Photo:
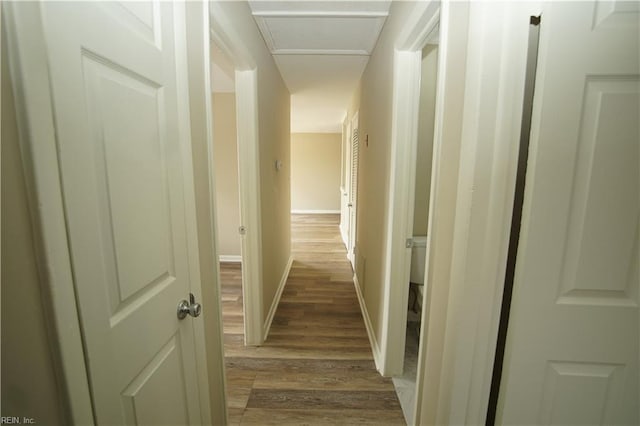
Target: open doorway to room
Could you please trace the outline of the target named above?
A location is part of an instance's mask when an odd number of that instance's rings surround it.
[[[347,256],[351,264],[354,271],[356,270],[355,255],[356,238],[357,202],[358,175],[359,155],[359,112],[356,112],[348,125],[348,138],[347,142],[348,150],[348,155],[346,187],[347,187],[346,194],[347,203],[346,236]]]
[[[213,141],[216,219],[218,260],[220,269],[222,289],[221,299],[223,307],[223,322],[225,342],[238,340],[243,345],[244,333],[242,286],[242,260],[240,228],[241,224],[240,212],[236,107],[235,78],[235,68],[231,60],[216,44],[211,43],[211,69]]]
[[[216,43],[211,42],[211,70],[213,142],[215,193],[215,208],[217,247],[220,276],[222,315],[224,342],[225,366],[229,356],[243,348],[245,335],[241,237],[240,192],[238,169],[238,156],[235,79],[235,65]],[[243,390],[236,385],[235,372],[227,370],[227,407],[231,416],[237,405],[242,406]]]
[[[216,221],[217,228],[219,261],[223,264],[241,262],[241,240],[239,230],[241,224],[238,171],[238,157],[236,111],[235,76],[235,69],[229,58],[216,44],[211,43],[211,73],[214,152],[215,172]]]
[[[435,118],[438,55],[438,29],[437,27],[422,50],[417,141],[415,160],[415,182],[411,247],[411,253],[407,307],[406,335],[404,353],[404,367],[402,376],[394,377],[393,381],[401,403],[407,423],[412,424],[415,402],[417,369],[422,312],[425,296],[425,272],[428,222],[431,193],[431,183]]]
[[[236,110],[235,79],[235,70],[230,58],[213,42],[211,48],[211,72],[213,131],[213,144],[215,171],[215,195],[216,207],[217,245],[221,270],[232,269],[240,269],[242,259],[241,246],[241,240],[239,229],[241,225],[239,191]]]

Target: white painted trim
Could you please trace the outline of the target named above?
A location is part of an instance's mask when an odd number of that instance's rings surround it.
[[[433,2],[425,2],[417,4],[420,10],[414,11],[410,18],[410,21],[403,27],[404,31],[399,36],[396,46],[397,50],[408,51],[421,51],[430,40],[434,38],[432,34],[437,29],[440,18],[440,8],[439,1]]]
[[[236,104],[240,209],[241,223],[246,227],[246,233],[241,240],[243,260],[242,265],[243,282],[245,345],[261,345],[264,339],[262,323],[263,313],[262,295],[263,291],[262,247],[260,183],[258,100],[257,75],[256,63],[249,49],[242,42],[242,38],[222,7],[216,2],[210,2],[211,38],[228,56],[233,61],[236,68]]]
[[[208,216],[205,224],[198,224],[198,239],[202,238],[210,244],[211,253],[214,258],[217,251],[215,221],[215,173],[212,102],[211,90],[210,26],[208,2],[188,2],[186,6],[188,28],[189,85],[191,122],[204,127],[199,129],[192,126],[192,130],[197,135],[199,131],[204,140],[199,142],[206,144],[206,157],[208,198],[196,202],[208,205]],[[215,263],[213,273],[214,284],[212,289],[201,286],[203,306],[207,307],[202,315],[205,332],[205,345],[208,370],[207,382],[209,387],[210,409],[211,423],[228,423],[228,413],[226,391],[227,387],[224,364],[223,330],[222,323],[221,287],[219,265]],[[207,236],[200,234],[200,232],[210,234]]]
[[[274,55],[330,55],[334,56],[337,55],[360,56],[369,56],[371,53],[371,51],[363,49],[347,50],[349,49],[281,49],[273,48],[270,52]]]
[[[427,281],[433,278],[431,268],[437,268],[441,279],[426,282],[423,315],[417,381],[415,424],[481,424],[485,422],[494,358],[510,223],[517,152],[517,143],[521,113],[529,15],[535,15],[535,4],[512,4],[500,7],[489,3],[452,4],[444,1],[442,6],[437,89],[432,190],[432,200],[445,203],[454,219],[450,224],[436,212],[441,206],[430,205],[427,251]],[[441,179],[448,167],[456,170],[455,189]],[[442,238],[453,240],[450,252],[442,253]],[[446,150],[449,163],[442,163]],[[452,74],[456,80],[447,81]]]
[[[189,80],[189,64],[193,67],[200,65],[208,66],[208,56],[209,50],[203,47],[201,51],[203,55],[196,59],[196,63],[188,63],[194,58],[189,58],[187,37],[192,37],[191,43],[202,43],[209,38],[208,29],[202,21],[196,26],[187,26],[186,3],[175,2],[173,6],[174,20],[174,43],[175,49],[178,128],[182,158],[183,179],[185,204],[184,209],[187,238],[187,247],[190,284],[190,292],[194,294],[196,300],[204,300],[202,293],[200,263],[200,256],[194,175],[191,126],[189,86],[198,82]],[[196,369],[201,423],[206,424],[212,423],[210,388],[205,337],[206,333],[204,321],[201,317],[199,321],[193,321],[193,328],[195,336],[195,347]],[[211,80],[202,72],[201,76],[204,93],[210,93],[206,85]],[[206,10],[206,2],[200,5]],[[222,329],[217,330],[221,335]]]
[[[40,13],[40,4],[33,2],[16,4],[7,2],[2,4],[6,24],[12,82],[15,98],[21,152],[23,161],[31,218],[34,228],[34,245],[38,262],[39,276],[43,286],[43,294],[49,296],[42,301],[49,332],[55,335],[53,348],[54,356],[53,362],[56,376],[63,384],[60,390],[62,402],[66,405],[64,414],[70,423],[93,425],[94,419],[81,333],[68,243],[58,160],[46,48]]]
[[[241,263],[242,261],[242,256],[240,255],[219,255],[219,262],[222,263]]]
[[[287,264],[285,268],[276,292],[275,296],[273,300],[264,324],[263,334],[265,341],[268,336],[272,322],[275,316],[277,309],[279,303],[287,281],[293,262],[293,256],[291,255],[288,260]]]
[[[379,345],[376,339],[376,336],[366,306],[360,287],[359,281],[355,272],[353,276],[354,285],[363,318],[367,332],[376,368],[380,372],[382,368],[382,353]]]
[[[268,49],[272,53],[275,48],[275,44],[271,32],[267,23],[265,19],[260,17],[256,17],[255,20],[258,27]]]
[[[341,227],[340,229],[341,233],[341,237],[346,250],[347,249],[348,241],[348,235],[346,230]]]
[[[374,12],[324,11],[260,11],[252,13],[267,47],[272,55],[339,55],[362,56],[369,56],[374,48],[380,33],[388,16],[388,12]],[[268,18],[326,18],[359,19],[357,20],[367,19],[375,22],[376,30],[376,37],[370,40],[370,45],[365,49],[285,49],[277,47],[273,38],[273,35],[267,22]]]
[[[341,175],[340,198],[341,211],[340,228],[341,237],[346,248],[348,251],[348,220],[349,222],[348,193],[347,187],[349,180],[350,170],[348,170],[348,161],[349,155],[348,151],[349,143],[349,125],[346,111],[341,126],[342,137],[341,140]]]
[[[384,303],[382,315],[382,346],[384,353],[382,374],[386,376],[401,375],[403,370],[405,340],[406,334],[400,331],[406,329],[407,305],[409,286],[409,273],[411,258],[411,249],[406,247],[406,239],[413,236],[413,224],[414,204],[418,114],[419,106],[421,58],[421,51],[396,51],[394,55],[394,66],[392,120],[392,143],[390,185],[386,230],[387,234],[385,260]]]
[[[210,13],[211,35],[212,39],[215,43],[228,57],[232,59],[237,70],[248,70],[256,68],[256,63],[249,49],[241,42],[242,38],[219,3],[215,1],[210,1]]]
[[[242,262],[245,338],[245,345],[259,345],[263,343],[264,337],[262,328],[263,308],[262,233],[261,226],[260,167],[258,133],[257,69],[256,70],[236,71],[236,105],[240,200],[240,210],[241,222],[247,231],[241,239],[243,262]]]
[[[314,210],[298,209],[294,209],[296,210],[291,210],[291,214],[339,214],[342,212],[339,210]]]
[[[357,219],[358,189],[359,165],[360,157],[359,153],[361,148],[359,129],[359,109],[353,115],[349,123],[349,172],[349,183],[348,212],[349,216],[347,253],[347,257],[352,265],[352,269],[356,272],[356,253],[357,231]],[[358,133],[358,158],[356,162],[353,155],[353,132],[357,129]],[[352,191],[353,187],[352,172],[355,167],[355,176],[356,180],[355,185],[355,191]]]
[[[254,17],[264,17],[279,18],[294,17],[317,18],[385,18],[388,16],[388,12],[344,11],[258,11],[252,13]]]
[[[413,237],[413,222],[414,208],[417,140],[419,113],[422,48],[439,24],[439,3],[418,4],[420,10],[412,14],[409,25],[405,26],[397,44],[402,50],[396,49],[394,53],[394,63],[391,134],[392,142],[390,184],[386,229],[384,279],[384,298],[382,316],[381,346],[383,353],[383,365],[381,373],[386,376],[401,375],[403,370],[407,311],[411,257],[411,249],[406,247],[406,240]]]
[[[466,45],[468,37],[468,4],[460,4],[453,13],[450,3],[444,2],[441,7],[439,29],[438,76],[443,76],[437,80],[431,190],[428,221],[425,274],[425,293],[423,298],[422,323],[417,371],[414,419],[415,424],[436,425],[440,416],[438,407],[441,400],[446,398],[448,384],[442,381],[443,350],[448,318],[448,304],[454,222],[451,217],[455,215],[456,209],[453,193],[457,184],[452,182],[459,169],[461,126],[461,111],[465,88],[463,83],[466,72]]]
[[[457,205],[447,319],[448,324],[443,352],[442,381],[451,387],[440,403],[438,422],[473,424],[485,422],[493,369],[511,222],[523,101],[530,16],[539,14],[539,6],[532,2],[503,6],[486,3],[470,5],[469,34],[467,64]]]

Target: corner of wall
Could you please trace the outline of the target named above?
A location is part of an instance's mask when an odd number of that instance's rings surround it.
[[[286,265],[275,295],[263,326],[263,340],[266,340],[278,306],[287,281],[293,262],[293,255],[290,255],[288,261]]]

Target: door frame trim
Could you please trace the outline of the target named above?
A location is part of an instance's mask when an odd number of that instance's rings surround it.
[[[440,2],[430,2],[425,4],[420,12],[414,15],[414,19],[405,26],[405,32],[399,36],[399,42],[394,52],[391,146],[389,197],[386,226],[384,282],[384,303],[382,315],[381,359],[376,362],[382,375],[387,376],[402,375],[403,368],[406,334],[402,331],[406,328],[411,248],[406,248],[406,240],[413,237],[416,159],[419,113],[422,50],[438,26],[440,19]],[[432,189],[437,185],[437,173],[433,173]],[[441,142],[434,137],[434,153]],[[438,86],[444,83],[440,80]]]
[[[265,339],[263,321],[264,315],[263,311],[262,234],[260,208],[261,204],[260,195],[260,167],[258,133],[258,94],[257,69],[243,71],[236,71],[236,92],[237,100],[236,105],[240,200],[240,210],[241,222],[246,228],[246,233],[242,238],[242,268],[243,304],[245,328],[245,345],[261,345]]]
[[[429,26],[439,6],[440,32],[434,149],[425,274],[425,286],[416,391],[415,424],[481,424],[485,422],[494,360],[508,243],[518,154],[513,142],[519,139],[524,74],[529,16],[536,13],[536,4],[509,4],[502,8],[484,3],[433,2],[425,4],[413,14],[396,44],[394,71],[402,67],[402,79],[395,72],[393,81],[391,181],[386,230],[384,290],[385,294],[382,322],[382,375],[393,375],[402,372],[403,357],[398,348],[405,339],[397,330],[407,312],[399,286],[406,280],[410,252],[404,246],[413,213],[402,210],[412,195],[401,192],[412,188],[410,158],[416,133],[420,59],[417,53],[425,44]]]
[[[352,204],[350,208],[347,204],[348,214],[347,257],[353,267],[354,275],[357,270],[356,262],[357,218],[357,200],[359,164],[359,153],[357,163],[354,162],[353,149],[353,134],[355,129],[359,130],[359,109],[353,115],[349,121],[348,127],[349,131],[349,183],[347,191],[348,195],[347,203]],[[355,167],[355,171],[356,187],[353,192],[353,170]],[[359,143],[358,150],[360,149],[360,136],[358,132]],[[352,214],[354,220],[351,222]]]
[[[210,28],[211,38],[234,63],[235,67],[236,108],[239,180],[240,216],[241,224],[246,228],[246,234],[241,238],[242,252],[242,276],[245,344],[253,346],[261,345],[265,340],[264,330],[262,244],[260,178],[258,100],[258,86],[257,65],[252,55],[223,9],[215,2],[210,2]],[[212,117],[207,118],[212,121]]]
[[[15,99],[20,148],[27,189],[28,204],[34,233],[34,247],[36,254],[39,275],[44,296],[42,304],[52,342],[57,342],[52,348],[54,369],[65,401],[64,414],[72,424],[94,424],[93,409],[72,270],[57,151],[46,45],[40,16],[40,4],[35,2],[17,4],[8,2],[2,5],[6,20],[9,64]]]
[[[496,351],[487,413],[486,424],[495,424],[501,385],[510,313],[521,231],[526,187],[527,170],[530,145],[530,137],[532,126],[532,117],[539,47],[541,16],[531,16],[529,34],[529,41],[527,51],[527,64],[523,102],[523,108],[516,179],[514,187],[514,199],[512,213],[511,226],[505,272],[504,286],[496,346]]]
[[[200,328],[205,338],[203,342],[197,342],[197,362],[204,366],[207,376],[200,374],[199,381],[201,388],[207,390],[206,395],[201,392],[201,402],[209,406],[209,416],[202,420],[203,424],[210,423],[223,423],[228,420],[224,360],[222,317],[221,310],[219,265],[216,261],[217,255],[215,220],[215,192],[212,123],[205,118],[212,115],[212,106],[210,68],[210,45],[209,2],[185,2],[186,43],[187,67],[188,77],[185,81],[189,95],[191,154],[193,165],[193,185],[195,192],[196,220],[200,265],[200,296],[196,295],[196,299],[200,298],[206,309],[202,316],[203,320],[194,322],[196,329]],[[202,261],[203,257],[208,257],[213,266]]]
[[[344,217],[341,216],[341,220],[344,224],[341,223],[341,232],[344,244],[347,251],[347,257],[349,254],[349,231],[350,209],[348,206],[350,194],[351,164],[351,157],[352,153],[351,142],[351,122],[346,114],[342,125],[344,134],[343,139],[344,146],[343,153],[343,164],[342,166],[345,170],[345,179],[343,191],[341,196],[344,210]]]
[[[439,93],[437,103],[443,103],[436,121],[438,150],[433,154],[441,161],[442,152],[455,148],[457,161],[454,190],[444,187],[444,180],[436,184],[436,197],[454,197],[455,201],[451,224],[430,223],[427,257],[427,302],[423,317],[417,384],[416,421],[420,424],[485,424],[493,371],[510,231],[521,124],[530,15],[539,15],[539,3],[498,5],[487,3],[460,4],[445,2],[442,7],[441,44],[447,44],[447,54],[441,49],[439,59],[439,75],[458,75],[458,87],[437,86],[449,93]],[[450,253],[441,253],[445,236],[451,243]],[[448,268],[447,279],[432,276],[442,268]],[[430,205],[430,215],[443,215],[439,199],[437,211]],[[453,164],[438,163],[437,176]],[[459,98],[450,106],[451,95]]]

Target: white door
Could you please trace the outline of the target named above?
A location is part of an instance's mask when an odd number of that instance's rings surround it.
[[[72,2],[66,3],[46,2],[41,5],[41,16],[47,49],[60,169],[69,244],[96,421],[100,424],[199,424],[208,407],[201,406],[197,383],[195,341],[204,337],[195,334],[193,322],[203,318],[177,319],[177,303],[191,292],[200,294],[197,281],[197,259],[189,259],[189,221],[194,221],[193,207],[185,203],[185,193],[194,190],[185,186],[184,140],[179,135],[176,63],[176,32],[174,12],[184,6],[166,2]]]
[[[341,176],[340,199],[341,210],[340,211],[340,229],[341,237],[346,248],[349,240],[348,237],[349,210],[348,206],[349,200],[348,198],[349,192],[348,188],[350,171],[349,153],[351,145],[350,127],[346,119],[344,120],[342,127],[341,160]]]
[[[357,112],[352,119],[351,123],[350,164],[349,195],[349,200],[348,204],[349,212],[348,241],[348,257],[355,272],[356,267],[355,262],[356,230],[357,208],[358,167],[359,161],[359,141],[358,114]]]
[[[640,89],[639,2],[543,2],[538,68],[532,120],[531,145],[522,224],[498,411],[499,424],[639,424],[639,330],[638,288],[640,197]]]

